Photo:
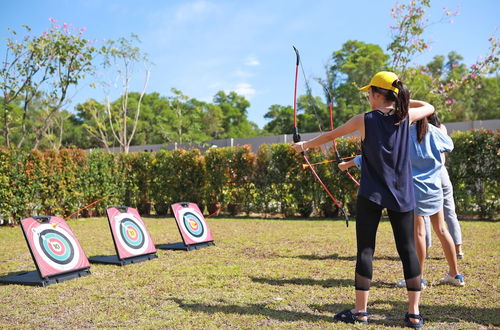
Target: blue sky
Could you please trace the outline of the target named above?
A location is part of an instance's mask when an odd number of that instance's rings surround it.
[[[22,23],[32,27],[34,33],[40,33],[50,26],[49,17],[57,19],[58,23],[67,23],[86,28],[85,37],[93,39],[115,39],[135,33],[142,39],[141,48],[155,64],[152,71],[148,92],[154,91],[166,96],[171,95],[170,88],[177,88],[187,96],[210,102],[217,91],[237,91],[251,102],[247,117],[262,127],[267,122],[263,117],[272,104],[289,105],[293,104],[293,89],[295,61],[292,45],[300,49],[305,72],[310,77],[324,76],[324,66],[332,52],[339,49],[346,40],[359,40],[380,45],[384,50],[392,37],[389,27],[393,22],[389,12],[396,1],[280,0],[234,1],[228,0],[145,0],[141,1],[121,0],[47,0],[39,1],[17,0],[3,2],[0,17],[0,56],[5,54],[4,38],[8,36],[7,27],[20,31]],[[432,41],[431,49],[413,61],[424,65],[436,55],[444,55],[453,50],[462,55],[466,64],[472,64],[482,55],[487,54],[489,44],[487,40],[494,33],[499,36],[500,1],[496,0],[434,0],[429,15],[430,22],[442,18],[442,8],[461,11],[452,23],[433,24],[426,30],[425,37]],[[73,96],[73,105],[90,97],[103,100],[106,94],[101,91],[80,87]],[[137,71],[134,86],[137,91],[144,77]],[[320,88],[315,87],[314,94],[322,95]]]

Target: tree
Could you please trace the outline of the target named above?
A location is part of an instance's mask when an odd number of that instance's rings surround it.
[[[142,53],[140,49],[133,44],[140,41],[137,35],[131,34],[130,39],[120,38],[117,41],[109,40],[103,49],[104,67],[111,71],[112,76],[121,84],[121,96],[118,103],[111,104],[109,93],[109,89],[114,83],[104,83],[108,92],[105,99],[106,111],[108,118],[108,126],[111,130],[113,139],[119,144],[121,151],[128,153],[130,145],[136,132],[141,110],[141,104],[149,82],[151,66],[146,54]],[[144,71],[144,81],[137,105],[133,108],[129,108],[130,83],[134,72],[134,64],[142,64]]]
[[[207,135],[214,139],[220,139],[224,132],[223,124],[223,120],[224,116],[222,110],[218,105],[205,103],[204,102],[199,104],[204,108],[204,115],[202,124],[203,130]]]
[[[358,89],[369,81],[375,72],[387,69],[387,65],[389,57],[378,45],[365,43],[360,41],[350,40],[343,44],[341,49],[332,53],[331,62],[326,67],[326,79],[318,79],[321,84],[327,89],[332,91],[334,108],[333,106],[335,121],[337,125],[341,124],[354,115],[364,112],[366,110],[367,104]],[[330,96],[325,95],[327,99]]]
[[[264,130],[272,134],[293,134],[293,118],[294,114],[292,106],[283,106],[275,104],[269,107],[268,112],[263,117],[271,120],[264,126]]]
[[[222,125],[224,132],[221,137],[227,138],[231,137],[235,138],[246,137],[251,137],[259,135],[258,126],[254,123],[249,121],[247,117],[247,109],[251,104],[243,97],[232,91],[227,94],[220,90],[214,97],[214,104],[221,108],[223,116],[223,123]]]
[[[95,100],[89,99],[82,104],[77,105],[78,116],[81,120],[82,125],[90,135],[92,140],[99,144],[109,152],[110,152],[111,140],[111,130],[107,127],[108,117],[105,105],[101,104]]]
[[[208,140],[211,137],[202,131],[204,114],[202,104],[198,101],[194,99],[191,99],[180,91],[173,88],[172,91],[175,95],[169,98],[171,110],[174,115],[174,119],[172,123],[172,136],[171,140],[179,143],[188,142],[200,142]]]
[[[32,117],[33,111],[30,106],[35,98],[43,99],[42,105],[45,110],[42,118],[36,118],[40,125],[33,125],[32,147],[37,148],[47,133],[61,109],[68,100],[68,91],[70,87],[76,85],[89,73],[93,72],[92,60],[94,55],[97,51],[90,41],[82,37],[84,28],[80,29],[68,24],[58,25],[55,19],[50,18],[51,28],[39,36],[33,37],[26,35],[20,42],[15,39],[17,32],[11,29],[12,37],[7,39],[7,48],[4,62],[0,72],[0,88],[3,92],[2,125],[4,142],[7,147],[11,147],[11,128],[15,127],[20,132],[16,147],[22,147],[29,133],[27,128],[30,117]],[[20,117],[13,117],[7,104],[17,99],[21,104],[23,111]],[[31,30],[28,26],[24,26],[27,32]]]

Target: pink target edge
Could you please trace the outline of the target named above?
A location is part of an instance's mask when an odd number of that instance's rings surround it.
[[[48,222],[42,223],[31,217],[21,220],[21,225],[25,235],[29,248],[32,253],[33,259],[42,278],[70,272],[91,267],[88,259],[75,236],[67,224],[64,219],[52,216]],[[74,266],[70,269],[63,270],[55,268],[48,264],[43,258],[34,243],[34,237],[36,234],[33,230],[43,224],[49,224],[55,227],[53,229],[62,228],[74,240],[77,246],[74,246],[75,252],[79,252],[79,259]]]
[[[189,245],[203,243],[213,241],[213,236],[211,231],[201,211],[196,203],[185,203],[175,203],[171,205],[174,215],[176,221],[183,240],[185,245]],[[180,211],[187,208],[194,210],[200,217],[200,221],[202,222],[207,233],[205,240],[201,241],[195,241],[190,238],[182,229],[183,228],[181,224],[182,219],[179,215]],[[184,207],[185,204],[187,204],[187,207]]]
[[[144,227],[145,244],[148,244],[148,248],[142,253],[132,253],[126,250],[120,242],[117,236],[121,234],[115,230],[115,224],[116,220],[115,217],[123,213],[119,209],[115,207],[111,207],[106,210],[107,215],[113,238],[118,256],[121,259],[154,253],[156,252],[156,248],[151,236],[147,228],[137,210],[137,209],[131,207],[127,207],[127,211],[124,213],[129,213]]]

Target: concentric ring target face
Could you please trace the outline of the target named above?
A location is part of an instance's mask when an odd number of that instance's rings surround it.
[[[115,232],[119,242],[122,247],[128,252],[134,255],[143,254],[148,248],[148,240],[146,236],[145,237],[146,230],[143,225],[142,222],[135,218],[132,214],[128,213],[121,213],[115,217]]]
[[[181,226],[183,232],[191,239],[196,242],[202,242],[206,240],[208,233],[205,227],[206,227],[202,216],[192,209],[183,209],[179,210],[179,216],[180,220],[179,222]]]
[[[80,258],[80,254],[75,241],[71,235],[61,227],[54,227],[49,224],[42,224],[33,231],[33,242],[38,253],[45,263],[55,269],[64,271],[74,269]]]

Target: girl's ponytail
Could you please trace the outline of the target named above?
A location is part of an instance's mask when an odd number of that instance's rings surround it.
[[[395,112],[396,122],[399,123],[405,119],[408,115],[410,95],[409,91],[405,84],[398,79],[393,82],[392,86],[398,88],[398,93],[393,92],[395,96]]]

